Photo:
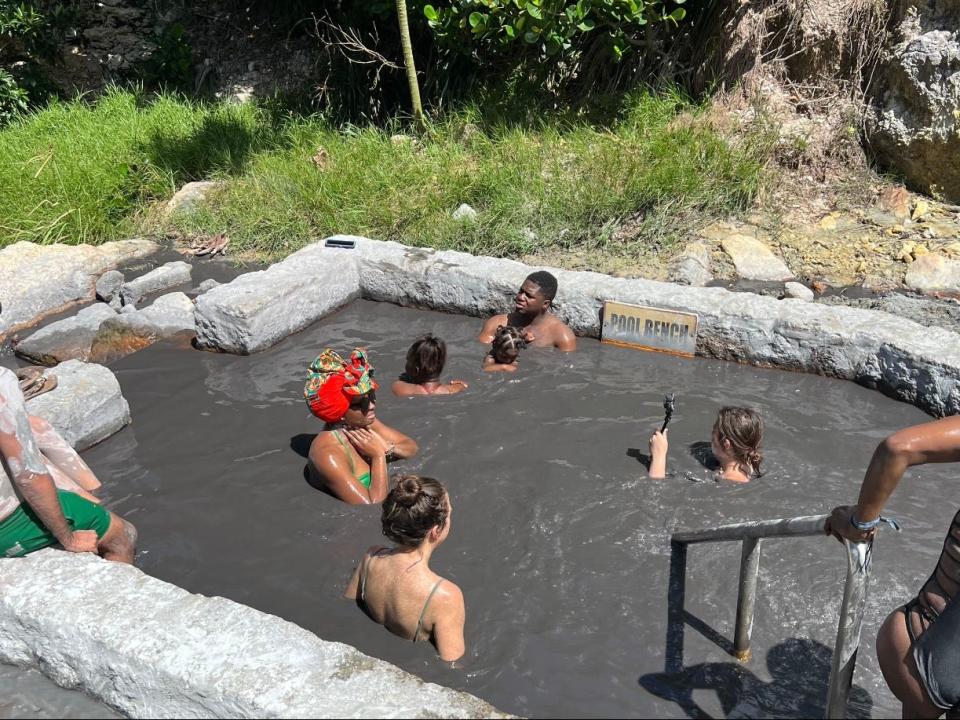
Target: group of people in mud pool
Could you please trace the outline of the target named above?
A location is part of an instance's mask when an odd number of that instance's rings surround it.
[[[382,532],[394,544],[368,548],[357,565],[344,591],[374,620],[407,641],[432,641],[441,659],[454,662],[465,654],[465,601],[459,586],[430,569],[431,556],[451,532],[453,508],[448,490],[436,479],[410,474],[388,477],[388,461],[413,457],[419,450],[416,441],[381,421],[376,414],[378,386],[366,352],[356,348],[346,359],[328,347],[310,364],[304,395],[311,412],[326,424],[309,449],[310,473],[336,498],[354,504],[382,503]],[[102,507],[94,492],[100,485],[90,468],[47,422],[28,414],[16,375],[0,367],[0,555],[11,559],[54,544],[72,552],[95,552],[110,560],[133,563],[136,532],[131,524]],[[951,523],[937,566],[916,597],[891,613],[878,631],[877,649],[884,678],[903,705],[904,717],[960,717],[960,523],[960,511]],[[881,512],[909,466],[960,461],[960,419],[960,415],[905,428],[879,443],[869,464],[856,505],[835,507],[826,525],[826,532],[842,540],[863,541],[871,538],[882,521]],[[514,311],[486,320],[477,339],[491,346],[482,363],[488,372],[516,372],[520,351],[526,347],[576,351],[576,335],[551,311],[558,283],[552,274],[541,270],[528,276],[515,296]],[[760,474],[762,421],[754,409],[724,406],[713,425],[711,445],[723,479],[745,484]],[[394,395],[407,398],[462,393],[468,385],[460,380],[442,381],[447,348],[441,339],[429,336],[418,339],[407,352],[405,373],[391,385]],[[665,478],[669,430],[656,430],[650,438],[650,478]]]

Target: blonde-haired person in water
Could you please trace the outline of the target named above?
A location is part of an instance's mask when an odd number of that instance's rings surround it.
[[[355,600],[368,616],[398,636],[414,642],[431,640],[442,660],[452,662],[462,657],[465,651],[464,631],[465,609],[463,594],[457,585],[441,577],[430,569],[429,562],[434,550],[446,540],[451,528],[451,506],[447,490],[436,479],[406,474],[397,478],[382,506],[382,530],[384,535],[395,543],[393,547],[375,546],[368,549],[350,578],[344,594],[346,598]]]
[[[467,389],[468,384],[462,380],[452,380],[448,383],[441,382],[440,378],[446,362],[447,352],[445,341],[428,333],[414,342],[407,352],[404,374],[392,384],[392,392],[399,397],[410,397],[424,395],[446,395],[455,394]]]
[[[738,483],[746,483],[753,477],[759,476],[762,457],[760,448],[763,432],[763,423],[758,413],[749,407],[722,407],[714,424],[711,436],[711,449],[720,466],[722,479]],[[666,474],[666,461],[668,450],[668,431],[658,431],[649,440],[651,460],[648,476],[654,479],[664,478]]]

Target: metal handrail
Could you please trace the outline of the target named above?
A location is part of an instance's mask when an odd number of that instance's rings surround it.
[[[671,535],[672,567],[678,568],[681,582],[685,582],[686,566],[686,549],[688,545],[706,542],[741,541],[742,545],[734,644],[734,655],[741,661],[749,660],[760,558],[760,545],[763,538],[824,535],[827,515],[819,515],[728,525],[696,531],[683,531]],[[862,543],[854,543],[844,540],[847,558],[847,572],[829,683],[826,708],[828,718],[845,718],[859,643],[872,555],[872,540]]]

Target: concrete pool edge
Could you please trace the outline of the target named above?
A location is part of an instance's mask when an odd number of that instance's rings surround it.
[[[346,644],[325,641],[295,624],[224,598],[196,595],[130,567],[87,556],[46,549],[21,559],[0,560],[0,662],[38,669],[61,686],[79,689],[132,717],[508,717],[472,695],[425,682],[387,662],[370,657]]]
[[[610,300],[695,313],[699,316],[698,355],[787,370],[797,370],[854,381],[939,416],[960,412],[960,335],[940,328],[931,328],[883,312],[770,297],[718,288],[693,287],[649,280],[617,278],[593,272],[549,268],[558,278],[557,314],[581,336],[599,337],[602,302]],[[538,268],[512,260],[420,248],[356,236],[338,235],[355,241],[355,249],[327,248],[318,240],[261,273],[249,273],[200,297],[195,311],[199,345],[244,354],[264,349],[358,297],[413,307],[481,317],[510,310],[512,296],[527,274]],[[271,301],[250,302],[258,286]],[[317,302],[303,302],[304,287],[317,296]]]

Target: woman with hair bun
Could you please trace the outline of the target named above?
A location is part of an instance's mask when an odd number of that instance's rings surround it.
[[[434,551],[448,536],[451,523],[451,505],[446,489],[435,479],[413,475],[405,475],[396,478],[382,508],[382,529],[385,536],[394,542],[393,547],[373,546],[366,551],[348,583],[344,596],[355,601],[369,617],[400,637],[416,642],[430,639],[442,660],[452,662],[463,656],[465,649],[464,635],[465,607],[462,592],[458,586],[434,573],[428,565]]]
[[[763,423],[758,413],[749,407],[722,407],[714,424],[711,436],[711,449],[720,467],[720,478],[738,483],[747,483],[752,478],[761,476],[762,454],[760,448],[763,432]],[[648,475],[654,479],[664,478],[666,474],[666,460],[668,448],[667,431],[657,430],[650,439],[651,462]]]

